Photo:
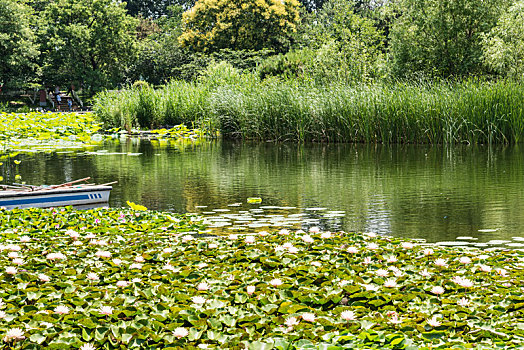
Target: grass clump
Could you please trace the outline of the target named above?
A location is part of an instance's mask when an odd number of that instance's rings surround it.
[[[213,70],[197,82],[190,83],[175,81],[157,89],[125,90],[118,92],[106,92],[98,96],[95,109],[99,118],[107,124],[115,126],[131,125],[147,128],[158,125],[182,123],[219,130],[225,137],[250,139],[288,141],[451,144],[456,143],[487,144],[521,142],[524,131],[524,90],[520,84],[510,81],[486,82],[479,81],[416,83],[395,83],[368,85],[353,85],[338,83],[319,85],[313,82],[290,80],[269,79],[261,81],[253,74],[236,74],[230,71],[222,76]]]
[[[2,346],[17,349],[94,347],[106,349],[129,348],[221,348],[363,349],[472,348],[479,349],[520,347],[524,345],[521,270],[524,260],[522,253],[511,251],[487,251],[437,247],[370,234],[322,232],[314,227],[309,232],[284,230],[251,234],[204,237],[197,233],[205,228],[195,216],[120,209],[103,209],[80,211],[66,209],[1,211],[0,268],[0,329]]]

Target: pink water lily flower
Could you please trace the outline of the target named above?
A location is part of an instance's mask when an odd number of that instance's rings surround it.
[[[6,267],[5,272],[9,275],[14,275],[18,273],[18,271],[16,267],[8,266],[10,267]]]
[[[68,307],[63,305],[58,305],[60,306],[55,307],[54,312],[56,314],[62,315],[67,314],[69,313],[69,309]]]

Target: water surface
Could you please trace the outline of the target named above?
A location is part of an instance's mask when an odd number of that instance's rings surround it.
[[[110,206],[125,206],[126,201],[132,201],[153,209],[181,212],[204,212],[211,216],[212,209],[228,209],[232,213],[273,216],[306,213],[308,218],[320,219],[319,224],[334,225],[349,231],[371,231],[405,237],[426,239],[430,242],[459,241],[479,243],[505,239],[512,247],[524,243],[519,237],[524,236],[524,150],[517,146],[492,148],[485,146],[457,146],[453,147],[405,145],[388,146],[376,145],[319,144],[303,145],[292,144],[211,142],[183,147],[173,142],[154,142],[135,139],[108,142],[95,153],[85,152],[25,155],[19,171],[25,181],[32,184],[54,184],[90,176],[98,183],[118,181],[111,195]],[[247,197],[260,197],[264,202],[255,205],[246,203]],[[273,210],[266,206],[293,207],[297,209]]]

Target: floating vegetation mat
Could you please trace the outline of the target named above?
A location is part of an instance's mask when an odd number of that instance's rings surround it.
[[[465,349],[519,348],[524,346],[523,254],[516,251],[486,251],[426,245],[372,234],[325,232],[311,226],[308,231],[282,229],[216,236],[198,234],[204,229],[197,217],[121,209],[101,209],[78,211],[66,208],[58,210],[26,210],[0,211],[1,240],[0,245],[0,347],[12,349],[198,349],[205,348],[238,349]]]
[[[0,113],[0,151],[7,152],[50,152],[58,150],[73,150],[89,148],[100,144],[105,138],[145,136],[154,140],[157,144],[161,143],[167,145],[166,140],[173,140],[189,142],[204,138],[204,133],[198,129],[191,130],[182,124],[169,129],[162,129],[145,132],[135,131],[129,133],[115,129],[109,131],[102,135],[102,124],[98,122],[93,113],[52,113],[32,112],[30,113]]]
[[[92,113],[52,113],[32,112],[30,113],[0,113],[0,138],[1,146],[3,151],[20,152],[31,152],[52,151],[58,149],[72,149],[85,148],[102,140],[101,136],[97,134],[101,127],[101,123],[97,123]]]

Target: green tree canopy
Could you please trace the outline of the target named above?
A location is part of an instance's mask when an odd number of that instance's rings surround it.
[[[31,25],[35,23],[35,19],[32,9],[23,2],[14,0],[0,0],[0,84],[4,84],[7,87],[23,87],[36,78],[37,68],[36,59],[39,53],[34,34]]]
[[[520,0],[513,4],[500,18],[497,24],[487,36],[484,42],[484,54],[486,63],[493,69],[501,75],[522,79],[524,78],[524,1]]]
[[[169,16],[171,12],[170,7],[175,6],[180,6],[186,10],[191,8],[195,4],[195,0],[129,0],[125,3],[129,14],[136,17],[141,16],[145,18],[152,18],[154,19]]]
[[[396,76],[408,76],[418,73],[447,77],[481,73],[483,68],[482,57],[482,39],[484,34],[489,32],[496,22],[500,14],[507,6],[509,0],[472,1],[468,0],[399,0],[397,10],[400,16],[395,22],[391,31],[391,52],[393,72]]]
[[[127,65],[135,55],[135,49],[137,21],[126,13],[123,3],[110,0],[58,0],[49,3],[42,13],[46,23],[42,30],[41,39],[42,43],[44,78],[45,83],[83,82],[95,90],[99,88],[113,86],[120,82]]]
[[[385,37],[376,26],[373,20],[359,15],[354,12],[355,3],[345,0],[328,0],[321,10],[308,20],[307,28],[303,34],[307,48],[317,50],[316,58],[314,64],[316,70],[323,70],[322,75],[329,79],[360,80],[377,75],[377,64],[383,63],[384,45]]]
[[[244,50],[250,50],[273,49],[277,51],[285,51],[289,44],[291,35],[295,32],[300,19],[299,9],[300,3],[296,0],[198,0],[193,8],[183,14],[184,33],[179,37],[180,44],[196,51],[213,52],[221,49]]]

